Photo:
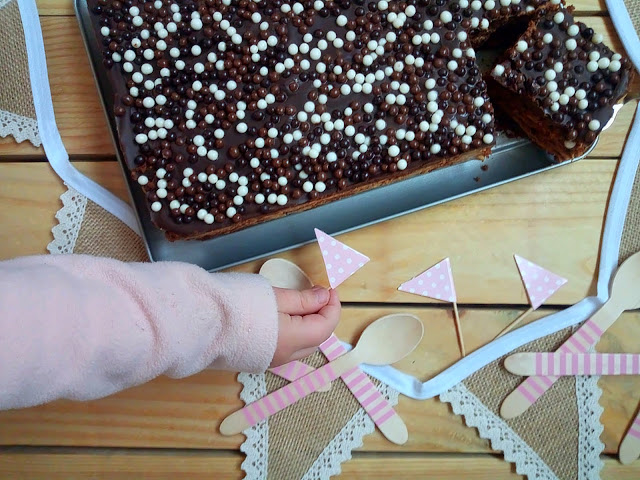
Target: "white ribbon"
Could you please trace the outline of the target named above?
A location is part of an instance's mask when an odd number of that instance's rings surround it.
[[[48,160],[53,169],[64,182],[117,217],[135,232],[140,234],[138,222],[131,206],[126,203],[98,184],[81,173],[70,163],[68,154],[65,149],[56,124],[48,77],[44,46],[37,8],[35,0],[18,0],[18,4],[21,15],[29,66],[29,73],[40,138]]]

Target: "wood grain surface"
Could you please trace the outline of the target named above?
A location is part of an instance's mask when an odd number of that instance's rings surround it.
[[[603,219],[617,165],[635,110],[635,104],[624,106],[612,128],[603,133],[596,149],[587,159],[552,171],[342,236],[341,240],[372,258],[363,273],[338,289],[346,305],[337,335],[352,343],[368,323],[385,314],[402,311],[416,314],[423,320],[427,334],[417,350],[396,366],[426,381],[459,359],[450,307],[396,291],[397,285],[448,255],[451,259],[459,298],[462,329],[469,352],[488,342],[526,308],[527,301],[512,255],[516,252],[569,279],[569,283],[527,320],[532,321],[573,303],[593,293]],[[162,378],[104,399],[84,403],[58,402],[35,408],[0,413],[0,478],[28,480],[222,478],[242,478],[240,467],[243,457],[237,450],[244,437],[223,437],[216,432],[220,419],[241,406],[238,396],[241,387],[231,373],[207,371],[181,381]],[[419,402],[402,397],[397,409],[409,427],[410,441],[403,447],[392,445],[376,432],[366,438],[353,460],[342,465],[342,479],[513,479],[522,478],[471,429],[444,404],[434,399]],[[126,200],[127,196],[73,10],[73,0],[38,0],[57,123],[75,167]],[[0,260],[45,252],[65,188],[46,162],[43,149],[0,138]],[[607,377],[601,379],[604,430],[601,436],[607,455],[613,455],[637,407],[640,379],[633,377]],[[627,313],[603,336],[598,351],[639,353],[640,312]],[[622,49],[602,0],[573,0],[579,18],[605,35],[605,42],[617,51]],[[317,283],[326,283],[317,246],[310,245],[282,255],[302,266]],[[622,467],[614,457],[605,455],[602,479],[626,480],[640,478],[640,462]],[[261,262],[251,262],[234,270],[256,272]],[[633,90],[640,91],[640,80],[634,81]]]

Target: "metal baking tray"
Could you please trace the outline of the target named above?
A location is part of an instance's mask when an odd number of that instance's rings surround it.
[[[113,101],[106,93],[109,89],[106,77],[101,74],[101,54],[92,29],[90,14],[86,0],[74,0],[76,14],[119,160],[138,219],[149,256],[152,261],[181,261],[196,264],[209,271],[215,271],[297,247],[315,240],[314,227],[331,234],[339,234],[381,222],[552,169],[580,160],[589,154],[595,147],[597,140],[584,155],[561,163],[552,162],[548,154],[524,139],[514,139],[499,135],[491,156],[483,161],[472,160],[413,177],[367,191],[302,212],[296,213],[207,240],[168,241],[163,232],[151,223],[146,205],[146,200],[137,183],[130,180],[124,158],[118,142],[115,118],[107,112],[113,112]]]

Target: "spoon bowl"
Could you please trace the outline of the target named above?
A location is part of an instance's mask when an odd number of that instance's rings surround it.
[[[388,365],[398,362],[414,350],[420,342],[424,333],[423,323],[417,317],[407,314],[392,314],[381,318],[369,325],[362,334],[358,343],[355,347],[362,363],[373,365]]]
[[[313,287],[313,283],[303,270],[293,263],[287,260],[280,258],[274,258],[265,262],[259,270],[259,274],[266,278],[273,287],[290,289],[299,291],[309,289]]]
[[[640,293],[637,287],[640,283],[640,252],[637,252],[626,259],[619,267],[614,276],[611,288],[611,301],[615,301],[622,310],[627,310],[640,308]]]

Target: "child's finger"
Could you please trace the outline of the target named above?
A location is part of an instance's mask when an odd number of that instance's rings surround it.
[[[295,351],[299,350],[316,347],[326,340],[335,329],[339,321],[341,308],[338,296],[336,290],[331,290],[330,295],[329,302],[317,313],[301,316],[292,316],[290,324],[292,339],[294,339]]]
[[[287,289],[274,288],[274,290],[279,311],[285,313],[292,315],[303,315],[317,312],[328,304],[331,298],[329,291],[321,287],[313,287],[315,288],[302,291]]]

